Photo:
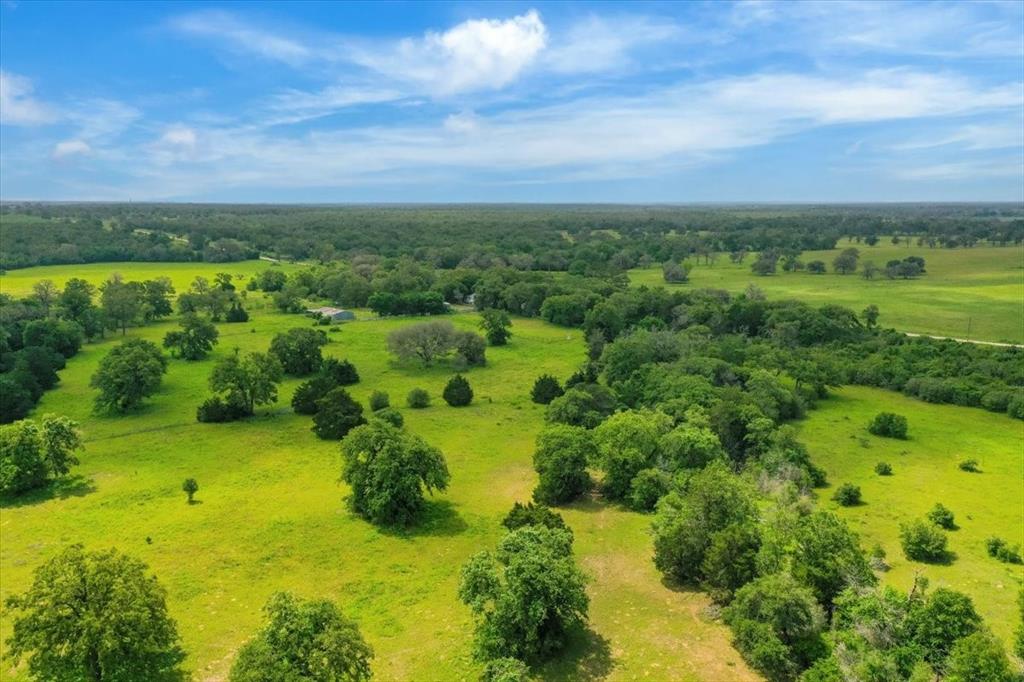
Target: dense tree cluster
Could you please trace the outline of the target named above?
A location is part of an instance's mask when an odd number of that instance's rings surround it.
[[[0,495],[16,494],[41,487],[51,480],[68,474],[72,465],[78,464],[75,453],[83,447],[77,423],[65,417],[47,414],[38,423],[30,418],[0,427]]]
[[[710,259],[710,254],[751,251],[829,249],[844,235],[870,245],[878,241],[878,233],[898,233],[926,247],[969,247],[984,241],[994,244],[1019,244],[1024,238],[1024,217],[1018,207],[1002,205],[942,205],[785,207],[581,206],[498,206],[334,207],[131,204],[49,204],[9,203],[0,208],[6,236],[0,268],[7,269],[43,264],[126,261],[187,261],[232,262],[263,254],[285,258],[330,260],[341,256],[367,254],[390,258],[407,255],[440,268],[507,266],[523,270],[595,271],[696,258]]]

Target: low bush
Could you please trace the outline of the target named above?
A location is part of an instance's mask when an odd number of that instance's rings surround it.
[[[907,439],[907,420],[904,416],[892,413],[882,412],[875,416],[867,428],[872,434],[884,437],[903,439]]]
[[[376,390],[371,393],[369,400],[369,404],[371,411],[375,412],[390,407],[389,395],[385,392]]]
[[[402,428],[404,425],[404,416],[394,408],[386,407],[375,411],[373,415],[375,417],[383,420],[398,428]]]
[[[960,462],[957,466],[963,471],[971,473],[979,473],[981,472],[979,464],[977,460],[973,459],[967,459]]]
[[[890,464],[886,462],[880,462],[876,464],[874,469],[875,473],[881,476],[888,476],[892,475],[892,468]]]
[[[234,404],[219,397],[215,396],[208,399],[198,407],[196,415],[197,421],[204,423],[223,423],[238,420],[248,416],[248,414],[244,407]]]
[[[956,529],[955,521],[953,512],[940,503],[937,503],[932,510],[928,512],[927,517],[931,522],[938,526],[947,530],[952,530]]]
[[[908,559],[923,562],[938,562],[944,560],[947,555],[947,536],[940,528],[922,520],[917,520],[900,526],[900,535],[901,543],[904,553]]]
[[[554,399],[563,395],[564,391],[556,378],[548,374],[544,374],[537,378],[533,386],[531,393],[531,398],[535,403],[548,405]]]
[[[409,393],[406,400],[408,407],[415,409],[422,409],[428,407],[430,403],[429,393],[425,390],[420,388],[414,388]]]
[[[995,558],[1004,563],[1019,564],[1024,563],[1024,559],[1021,555],[1019,546],[1010,546],[1006,541],[1001,538],[993,536],[986,540],[986,548],[989,556]]]
[[[843,483],[836,491],[832,499],[843,506],[854,506],[860,504],[862,500],[860,487],[850,483]]]

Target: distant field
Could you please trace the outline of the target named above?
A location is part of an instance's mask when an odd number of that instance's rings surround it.
[[[480,672],[471,658],[471,618],[456,596],[459,568],[471,554],[494,545],[502,534],[499,522],[515,500],[527,501],[536,479],[531,464],[534,437],[542,425],[543,409],[527,397],[533,379],[543,371],[566,376],[584,356],[579,332],[517,318],[510,346],[488,349],[489,366],[467,373],[476,394],[473,406],[454,410],[439,400],[448,369],[393,366],[383,350],[387,332],[411,320],[359,321],[345,325],[325,351],[354,361],[363,379],[351,392],[364,403],[372,389],[388,391],[410,429],[443,450],[453,477],[449,492],[436,496],[425,524],[406,535],[383,532],[345,511],[337,442],[321,442],[310,432],[311,418],[293,414],[287,405],[298,380],[286,381],[274,413],[242,423],[211,425],[196,424],[194,410],[207,393],[206,381],[214,359],[193,363],[173,359],[161,390],[140,413],[118,418],[91,415],[90,374],[115,341],[86,346],[61,374],[61,387],[47,394],[35,413],[60,412],[82,422],[88,446],[65,494],[0,510],[0,599],[27,586],[33,569],[69,543],[82,542],[93,549],[115,546],[146,561],[169,592],[169,609],[178,622],[197,680],[224,680],[238,647],[256,630],[265,598],[277,589],[336,600],[356,620],[377,653],[373,669],[381,680],[471,680]],[[543,671],[547,680],[757,680],[731,646],[728,629],[705,618],[706,595],[666,588],[651,561],[650,517],[594,502],[562,510],[574,532],[579,563],[590,576],[592,637],[575,645],[566,660]],[[234,348],[265,351],[274,332],[308,323],[304,318],[266,312],[255,304],[251,324],[219,326],[222,334],[215,358]],[[435,402],[428,410],[409,410],[404,405],[405,393],[418,386],[428,389]],[[179,485],[187,475],[199,480],[198,505],[188,506]],[[174,325],[165,323],[132,332],[156,341]],[[468,313],[451,318],[459,327],[474,328],[478,317]],[[10,636],[11,619],[0,613],[0,637]]]
[[[724,253],[713,266],[692,263],[689,284],[665,285],[660,267],[629,271],[633,285],[719,288],[734,292],[742,291],[750,284],[757,284],[770,298],[791,297],[813,304],[837,303],[859,311],[871,303],[879,306],[881,325],[909,332],[993,341],[1024,342],[1024,249],[1017,247],[979,247],[967,249],[944,249],[890,244],[886,238],[874,247],[852,244],[861,250],[861,262],[870,260],[883,267],[888,260],[914,255],[925,257],[927,274],[916,280],[888,280],[883,276],[867,282],[858,274],[841,276],[831,273],[831,262],[840,251],[809,251],[801,255],[802,261],[822,260],[828,265],[829,273],[824,275],[780,272],[766,277],[752,275],[750,269],[752,254],[740,265],[732,264]]]
[[[280,268],[287,272],[292,272],[300,266],[284,263],[276,265],[266,261],[251,260],[229,263],[163,263],[129,262],[42,266],[8,271],[0,276],[0,292],[16,297],[30,295],[32,284],[43,279],[50,279],[61,289],[69,278],[81,278],[98,286],[116,272],[121,274],[127,280],[144,280],[164,276],[169,277],[179,294],[187,289],[196,276],[203,276],[212,280],[216,273],[225,272],[242,277],[240,286],[244,287],[250,277],[270,267]]]
[[[1024,544],[1024,423],[977,409],[923,403],[883,389],[849,387],[836,391],[836,396],[820,403],[800,425],[802,440],[808,445],[813,460],[827,471],[831,488],[819,491],[819,507],[836,511],[859,532],[865,550],[880,542],[892,569],[883,575],[883,581],[905,590],[918,572],[929,578],[932,587],[947,586],[970,593],[982,615],[1008,643],[1019,620],[1015,599],[1024,579],[1024,567],[1001,563],[987,555],[984,539],[995,534],[1014,544]],[[951,565],[931,565],[908,561],[903,555],[898,536],[898,523],[924,516],[938,501],[953,511],[960,529],[949,532],[949,547],[957,556]],[[865,427],[870,419],[883,409],[907,416],[910,439],[903,441],[872,436]],[[861,487],[865,504],[844,509],[829,499],[835,487],[849,481]],[[968,457],[979,460],[982,474],[962,472],[956,465]],[[878,461],[887,461],[893,468],[893,476],[877,476],[872,469]]]

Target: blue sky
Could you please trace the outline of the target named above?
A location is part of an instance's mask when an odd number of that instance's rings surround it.
[[[3,199],[254,201],[266,202],[487,201],[547,202],[848,201],[1024,201],[1024,2],[898,3],[894,2],[578,3],[56,3],[7,1],[0,3],[0,194]]]

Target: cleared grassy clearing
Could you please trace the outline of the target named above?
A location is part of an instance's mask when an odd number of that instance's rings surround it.
[[[1024,423],[978,409],[924,403],[892,392],[862,387],[846,387],[821,403],[799,426],[802,440],[808,445],[814,461],[827,471],[831,488],[820,491],[819,507],[836,511],[860,533],[863,547],[869,548],[878,542],[885,549],[891,570],[883,574],[883,581],[902,589],[909,588],[917,572],[928,577],[933,587],[945,585],[969,593],[991,627],[1009,643],[1019,618],[1015,598],[1024,580],[1024,567],[1002,563],[986,554],[985,539],[996,534],[1013,544],[1024,543]],[[948,532],[950,550],[957,556],[949,565],[930,565],[906,560],[898,538],[899,523],[922,517],[939,501],[954,512],[958,530]],[[875,437],[866,431],[869,420],[881,410],[905,414],[909,423],[909,439],[905,441]],[[864,505],[844,508],[829,499],[835,487],[848,481],[861,487]],[[977,458],[983,473],[973,474],[959,470],[958,463],[967,458]],[[874,465],[883,460],[893,467],[893,476],[875,475]]]
[[[32,284],[43,279],[50,279],[61,289],[70,278],[81,278],[97,286],[108,279],[112,273],[120,273],[126,280],[133,281],[152,279],[163,276],[169,277],[178,293],[185,292],[197,275],[212,280],[216,273],[227,272],[240,278],[235,285],[244,288],[252,276],[270,267],[280,268],[288,274],[301,267],[295,264],[283,263],[276,265],[270,262],[258,260],[250,260],[231,263],[162,263],[130,262],[43,266],[12,270],[0,276],[0,292],[16,297],[26,296],[32,293]]]
[[[836,251],[807,251],[800,257],[806,263],[817,259],[827,263],[830,273],[823,275],[779,272],[768,277],[756,276],[749,271],[753,256],[748,256],[743,264],[732,264],[724,254],[714,265],[691,263],[690,281],[686,284],[665,284],[660,267],[629,271],[633,285],[719,288],[738,293],[752,283],[763,289],[770,298],[794,298],[812,304],[835,303],[859,311],[871,303],[880,308],[880,324],[903,331],[993,341],[1023,342],[1024,335],[1024,247],[979,247],[967,249],[944,249],[890,244],[886,238],[876,246],[841,243]],[[860,263],[870,260],[883,267],[888,260],[917,255],[926,259],[927,274],[916,280],[889,280],[883,276],[867,281],[858,274],[840,276],[831,272],[831,262],[845,246],[855,246],[861,251]]]
[[[527,500],[536,480],[531,464],[533,440],[542,423],[543,408],[529,401],[528,389],[539,372],[567,375],[583,355],[579,333],[531,320],[516,320],[510,346],[488,349],[489,366],[467,373],[476,394],[474,405],[455,410],[439,399],[450,369],[393,365],[383,350],[387,332],[411,320],[366,320],[345,325],[325,351],[354,361],[363,379],[351,392],[364,403],[372,389],[386,390],[406,418],[406,426],[443,450],[453,477],[450,491],[436,497],[425,523],[408,534],[385,533],[346,512],[336,443],[316,440],[308,417],[294,415],[287,406],[298,379],[285,382],[276,408],[247,422],[218,425],[196,424],[193,410],[204,397],[212,358],[195,364],[173,360],[161,390],[140,413],[122,417],[92,416],[89,377],[116,339],[85,347],[62,374],[60,388],[47,394],[35,413],[59,412],[80,420],[89,440],[75,479],[55,493],[0,510],[0,598],[25,588],[33,568],[70,542],[82,542],[92,548],[115,546],[145,560],[166,587],[197,680],[223,680],[238,646],[257,628],[263,601],[277,589],[335,599],[353,616],[376,651],[375,670],[380,680],[474,680],[478,669],[471,659],[471,620],[456,596],[459,568],[472,553],[494,545],[502,531],[498,523],[515,500]],[[545,680],[610,679],[757,680],[730,645],[726,627],[703,619],[706,596],[666,588],[652,564],[648,517],[594,502],[563,510],[574,531],[579,561],[592,577],[591,634],[577,642],[567,659],[543,671]],[[262,312],[245,325],[220,325],[222,336],[214,358],[232,350],[265,350],[274,332],[308,323],[301,317]],[[435,403],[424,411],[404,408],[405,393],[418,386],[428,389]],[[179,486],[187,475],[199,480],[198,505],[188,506]],[[132,332],[157,342],[173,324],[164,323]],[[458,327],[474,328],[476,315],[453,316]],[[11,623],[5,615],[0,622],[0,636],[9,636]],[[4,669],[3,677],[21,679],[17,672]]]

